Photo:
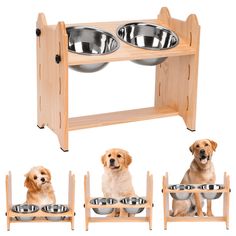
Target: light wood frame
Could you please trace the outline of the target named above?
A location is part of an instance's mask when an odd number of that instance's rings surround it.
[[[168,174],[167,172],[163,178],[163,194],[164,226],[165,231],[167,228],[167,223],[170,222],[225,222],[226,226],[226,229],[229,229],[229,212],[230,192],[231,192],[230,187],[230,179],[229,175],[226,174],[228,173],[224,173],[224,189],[216,190],[203,190],[195,188],[196,189],[188,190],[172,190],[168,189],[169,184],[168,181]],[[178,193],[179,191],[183,192],[187,192],[196,194],[200,194],[202,192],[219,192],[223,193],[223,209],[222,216],[189,216],[179,217],[181,216],[176,217],[170,216],[169,201],[169,194],[172,193]]]
[[[142,20],[142,22],[157,24],[168,28],[174,31],[179,37],[179,44],[174,48],[167,50],[154,51],[133,47],[119,40],[120,46],[118,50],[111,54],[91,57],[72,53],[68,51],[68,38],[65,27],[72,26],[60,21],[57,25],[47,25],[46,19],[43,13],[38,14],[37,27],[37,96],[38,118],[37,124],[39,128],[43,128],[46,124],[58,137],[61,149],[68,152],[68,132],[74,130],[107,125],[165,117],[179,115],[183,118],[189,130],[195,130],[197,91],[198,65],[199,50],[200,28],[196,15],[190,15],[185,22],[172,18],[167,8],[162,8],[157,19],[147,20]],[[152,107],[87,116],[69,118],[68,113],[68,66],[73,65],[92,64],[96,63],[142,59],[159,58],[161,57],[169,57],[161,64],[156,66],[156,77],[154,106]],[[105,30],[116,36],[117,27],[121,25],[132,21],[120,22],[90,23],[82,24],[73,24],[73,26],[78,25],[95,27]],[[57,62],[54,60],[57,56]]]
[[[126,216],[114,217],[109,217],[111,216],[103,217],[92,217],[91,214],[91,209],[94,208],[94,205],[90,204],[90,200],[94,198],[90,196],[90,175],[88,171],[87,173],[84,177],[84,191],[85,205],[84,203],[85,211],[85,228],[87,232],[89,223],[102,222],[148,222],[149,224],[149,228],[151,231],[152,227],[152,219],[153,197],[153,175],[148,172],[147,171],[147,176],[146,197],[146,203],[138,206],[134,205],[128,206],[130,208],[145,208],[146,210],[146,216],[144,217],[139,217],[137,213],[135,216],[124,217]],[[111,205],[96,205],[96,208],[123,208],[127,207],[126,205],[122,204],[118,202],[118,203]]]
[[[71,229],[74,230],[74,224],[75,212],[74,208],[75,202],[75,176],[70,170],[69,174],[68,193],[68,203],[69,211],[65,213],[51,214],[53,213],[46,213],[40,210],[34,213],[28,214],[17,213],[12,211],[12,180],[11,172],[10,171],[6,177],[6,209],[7,225],[7,229],[9,232],[10,228],[10,224],[13,223],[19,223],[40,222],[67,222],[71,223]],[[16,220],[16,217],[35,217],[33,220],[29,221],[24,221]],[[51,221],[46,219],[46,217],[66,217],[65,219],[57,221]]]

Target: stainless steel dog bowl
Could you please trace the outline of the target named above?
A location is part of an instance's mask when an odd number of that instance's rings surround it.
[[[112,53],[119,48],[119,44],[115,37],[111,34],[107,32],[95,28],[87,27],[67,27],[68,41],[68,47],[69,51],[75,53],[87,56],[100,55],[104,55]],[[105,63],[91,64],[81,65],[69,66],[74,70],[82,72],[95,72],[100,70],[106,66],[107,62]]]
[[[170,194],[174,199],[179,200],[185,200],[189,199],[192,195],[192,193],[186,192],[180,192],[183,190],[190,190],[196,188],[192,185],[187,185],[179,184],[175,184],[177,185],[172,185],[168,187],[171,190],[181,190],[178,192],[174,192],[176,193],[171,192]]]
[[[206,199],[212,200],[213,199],[217,199],[223,194],[220,192],[209,192],[212,190],[219,190],[224,188],[224,186],[219,184],[206,184],[198,186],[199,189],[206,190],[210,190],[207,192],[202,192],[201,195]]]
[[[46,205],[41,208],[42,211],[47,213],[51,213],[56,215],[56,214],[68,212],[69,210],[69,209],[66,205],[56,204],[48,204],[50,205]],[[47,220],[56,221],[62,220],[66,217],[61,217],[53,216],[51,217],[46,217]]]
[[[26,214],[26,215],[28,214],[37,212],[39,209],[39,207],[35,205],[29,204],[30,205],[26,204],[19,204],[17,205],[13,205],[12,207],[12,211],[16,213]],[[34,219],[36,217],[30,217],[26,216],[22,217],[22,216],[20,217],[16,217],[17,220],[26,221],[30,221]]]
[[[176,34],[170,30],[158,25],[142,23],[140,22],[133,22],[135,23],[130,23],[120,26],[117,30],[117,34],[120,39],[126,43],[132,46],[144,49],[155,50],[161,50],[170,49],[178,45],[179,40]],[[156,65],[162,63],[167,57],[162,57],[160,58],[147,59],[137,60],[132,61],[142,65]]]
[[[117,200],[112,198],[95,198],[90,201],[90,204],[97,206],[95,205],[109,205],[116,204],[117,202]],[[91,208],[93,209],[95,213],[102,215],[104,215],[109,214],[113,212],[114,208],[99,208],[93,207],[95,208]]]
[[[119,201],[122,202],[120,203],[127,205],[127,207],[128,208],[124,208],[124,209],[127,213],[134,214],[140,213],[145,209],[143,208],[129,208],[128,206],[131,205],[136,205],[136,206],[144,204],[147,202],[144,198],[136,197],[127,197],[129,198],[125,198]]]

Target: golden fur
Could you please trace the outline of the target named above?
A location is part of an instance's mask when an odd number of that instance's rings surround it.
[[[29,204],[43,205],[50,204],[55,204],[56,200],[53,188],[51,184],[51,175],[50,171],[42,166],[36,166],[38,167],[33,167],[25,176],[26,178],[24,184],[25,187],[28,188],[26,199],[26,203]]]
[[[214,167],[212,161],[212,157],[213,153],[216,149],[217,143],[211,140],[207,139],[201,139],[203,140],[198,140],[193,143],[189,148],[194,157],[189,169],[186,172],[180,184],[215,184],[215,172]],[[172,205],[172,210],[173,208],[172,215],[175,216],[192,216],[196,214],[200,216],[203,216],[202,208],[203,202],[199,194],[194,194],[194,198],[191,198],[187,200],[173,200]],[[212,217],[211,203],[210,199],[207,202],[207,215]]]
[[[104,197],[109,198],[108,197],[120,199],[126,197],[130,197],[135,196],[135,192],[132,184],[132,180],[131,175],[128,169],[128,167],[131,163],[132,162],[132,158],[127,151],[126,151],[122,149],[114,148],[107,151],[106,152],[101,158],[102,163],[104,166],[104,173],[102,179],[102,189],[104,196]],[[125,215],[124,211],[120,211],[120,216],[121,215]],[[117,216],[119,215],[119,211],[117,209],[115,215]]]

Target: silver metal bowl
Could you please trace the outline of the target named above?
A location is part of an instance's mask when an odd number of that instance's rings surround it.
[[[185,200],[189,199],[192,195],[192,193],[186,192],[180,192],[183,190],[190,190],[195,188],[195,186],[191,185],[177,184],[176,185],[172,185],[168,187],[171,190],[181,190],[178,192],[174,192],[176,193],[171,192],[170,194],[174,199],[179,200]]]
[[[205,190],[209,190],[209,192],[203,192],[201,194],[203,198],[211,200],[213,199],[217,199],[223,194],[219,192],[218,193],[216,192],[210,192],[212,190],[217,190],[224,189],[224,186],[219,184],[206,184],[198,186],[199,189]]]
[[[136,205],[136,206],[144,204],[147,202],[144,198],[136,197],[127,197],[129,198],[125,198],[119,201],[122,202],[120,203],[127,205],[127,206],[128,207],[123,209],[128,213],[133,214],[141,213],[144,209],[145,208],[129,208],[128,205]]]
[[[41,208],[42,211],[48,213],[55,214],[55,215],[60,213],[64,213],[69,211],[69,209],[66,205],[58,204],[48,204],[50,205],[46,205]],[[51,217],[44,217],[48,220],[55,221],[63,220],[66,218],[64,217],[53,216]]]
[[[97,205],[109,205],[116,204],[117,202],[117,200],[112,198],[95,198],[91,200],[90,203],[91,204],[96,206]],[[104,215],[109,214],[113,212],[114,208],[99,208],[93,207],[95,208],[91,208],[93,209],[95,213],[102,215]]]
[[[16,213],[26,214],[26,215],[28,214],[37,212],[39,209],[39,207],[35,205],[29,204],[16,204],[18,205],[13,205],[12,207],[12,211]],[[23,221],[30,221],[34,219],[36,217],[31,217],[26,216],[22,217],[14,217],[18,220]]]
[[[135,23],[130,23],[120,26],[117,30],[117,34],[120,39],[124,42],[132,46],[144,49],[155,50],[163,50],[170,49],[178,45],[179,40],[177,35],[172,31],[161,26],[153,24],[149,24],[140,22],[133,22]],[[156,65],[162,63],[166,58],[165,56],[160,58],[134,60],[135,63],[143,65]]]
[[[69,51],[75,53],[87,56],[100,55],[104,55],[112,53],[119,48],[119,44],[115,37],[111,34],[107,32],[103,31],[99,29],[88,27],[67,27],[68,41],[68,47]],[[79,65],[69,66],[74,70],[82,72],[95,72],[100,70],[105,67],[109,63],[105,62],[106,63]]]

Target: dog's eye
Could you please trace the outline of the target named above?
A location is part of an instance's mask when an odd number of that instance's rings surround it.
[[[121,158],[121,155],[119,154],[116,155],[118,156],[116,157]]]
[[[37,178],[37,176],[34,176],[34,180],[38,179]]]
[[[41,172],[41,175],[45,175],[45,172]]]
[[[111,157],[111,154],[108,154],[108,157]]]
[[[209,146],[208,142],[207,144],[206,142],[205,146]]]
[[[199,148],[201,146],[197,145],[196,144],[196,148]]]

